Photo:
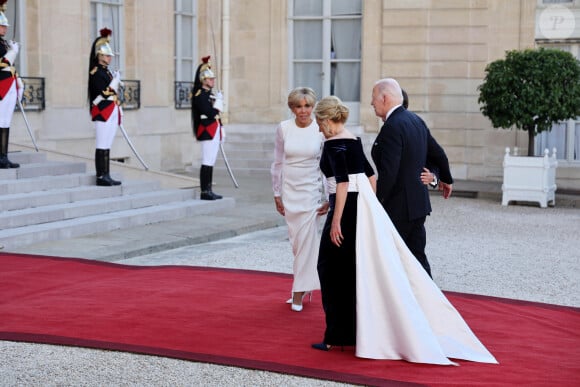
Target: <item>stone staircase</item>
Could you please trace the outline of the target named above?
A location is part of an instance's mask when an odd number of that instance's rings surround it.
[[[274,142],[276,130],[276,124],[238,124],[234,125],[225,125],[226,137],[223,146],[234,175],[249,175],[269,173],[271,164],[274,156]],[[226,168],[220,152],[214,170],[219,173],[226,173]]]
[[[0,169],[0,245],[4,246],[5,251],[24,246],[44,242],[65,239],[179,219],[235,207],[234,198],[226,198],[213,202],[198,200],[195,188],[162,188],[158,180],[126,180],[117,174],[113,174],[115,178],[123,181],[123,185],[112,187],[96,187],[94,172],[87,172],[86,162],[62,161],[49,161],[45,153],[27,152],[16,152],[9,155],[11,161],[22,164],[19,169]]]

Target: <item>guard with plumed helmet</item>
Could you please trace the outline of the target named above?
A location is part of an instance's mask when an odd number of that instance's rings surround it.
[[[95,165],[96,173],[96,185],[101,186],[110,186],[121,185],[120,181],[112,179],[109,168],[110,160],[110,151],[120,120],[119,97],[120,89],[122,85],[120,71],[110,72],[109,66],[114,54],[109,43],[112,30],[103,27],[100,31],[100,36],[96,38],[92,45],[89,64],[88,95],[90,106],[90,114],[95,127],[96,137]]]
[[[224,137],[223,129],[220,118],[220,113],[223,109],[223,97],[220,92],[214,93],[213,89],[216,77],[212,69],[210,61],[210,56],[202,57],[202,62],[198,67],[196,71],[192,96],[192,119],[194,136],[201,144],[202,157],[200,172],[201,200],[214,200],[223,198],[212,191],[213,169],[216,161],[220,143]]]

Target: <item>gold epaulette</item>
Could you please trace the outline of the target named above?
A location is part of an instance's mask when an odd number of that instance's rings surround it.
[[[90,71],[90,75],[94,75],[95,74],[97,70],[97,66],[96,66]]]
[[[10,65],[9,63],[1,62],[0,63],[0,68],[2,69],[9,68],[12,76],[15,76],[16,72],[16,71],[15,67]]]
[[[201,93],[201,89],[198,89],[198,90],[195,95],[195,97],[199,96]]]

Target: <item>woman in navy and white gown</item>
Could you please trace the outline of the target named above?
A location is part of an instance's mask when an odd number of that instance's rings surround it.
[[[333,346],[356,345],[356,356],[375,359],[402,359],[412,362],[447,365],[456,364],[449,359],[460,359],[488,363],[497,363],[496,359],[483,345],[411,253],[397,232],[375,195],[376,182],[373,171],[364,154],[361,140],[350,133],[344,126],[348,116],[348,109],[337,97],[331,96],[320,100],[314,111],[317,122],[326,139],[321,160],[321,169],[327,178],[330,201],[330,207],[321,239],[318,267],[326,325],[323,342],[311,345],[317,349],[328,351]]]

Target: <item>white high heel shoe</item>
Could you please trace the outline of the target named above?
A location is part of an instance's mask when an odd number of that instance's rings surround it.
[[[311,303],[312,297],[312,291],[306,291],[308,292],[304,292],[301,298],[301,304],[294,304],[293,302],[293,298],[292,298],[289,300],[291,304],[291,310],[294,311],[298,312],[302,311],[303,307],[303,303],[304,299],[307,295],[309,296],[309,300]]]

